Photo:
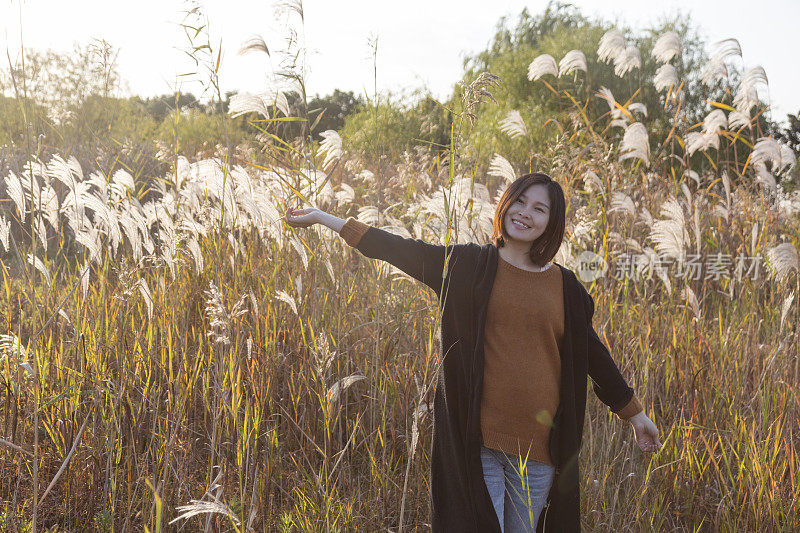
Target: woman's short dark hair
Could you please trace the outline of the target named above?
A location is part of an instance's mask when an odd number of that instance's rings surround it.
[[[548,224],[542,235],[531,244],[529,256],[534,264],[543,265],[552,260],[560,248],[565,230],[565,198],[561,185],[546,174],[537,172],[523,175],[510,184],[503,193],[496,208],[493,221],[492,241],[497,248],[502,248],[508,235],[503,226],[503,221],[509,208],[530,185],[541,184],[546,186],[550,203]]]

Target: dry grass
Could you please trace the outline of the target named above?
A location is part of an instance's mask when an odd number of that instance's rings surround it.
[[[461,161],[459,129],[447,159],[407,160],[382,185],[397,202],[382,212],[364,204],[377,178],[349,157],[336,132],[326,134],[326,152],[302,154],[303,146],[274,152],[280,164],[261,169],[230,166],[225,156],[191,165],[181,158],[151,202],[136,206],[121,174],[103,196],[103,179],[59,159],[32,165],[4,206],[0,329],[4,333],[0,375],[0,530],[94,530],[381,531],[428,530],[428,454],[432,426],[427,408],[440,359],[435,296],[400,272],[363,257],[326,229],[292,230],[279,221],[286,205],[300,198],[343,217],[354,216],[433,242],[486,241],[494,203],[512,164],[496,158],[496,183],[480,184]],[[735,176],[734,185],[717,174],[676,176],[665,171],[675,161],[662,149],[650,158],[643,135],[624,136],[635,151],[626,155],[599,133],[613,117],[591,118],[567,91],[574,119],[559,140],[541,150],[571,201],[567,239],[556,260],[570,267],[580,250],[593,249],[612,261],[633,250],[652,262],[656,245],[675,253],[741,254],[774,258],[759,278],[686,280],[673,274],[636,280],[607,277],[590,287],[596,301],[595,325],[661,431],[664,449],[645,457],[632,440],[632,430],[590,398],[581,460],[583,524],[588,531],[797,530],[800,526],[798,491],[800,427],[797,252],[799,200],[756,179],[745,154],[719,149],[717,162]],[[457,112],[461,129],[498,81],[486,76],[468,90]],[[613,34],[605,44],[624,70],[635,61]],[[526,125],[509,114],[509,133],[524,138]],[[59,205],[42,208],[37,199],[53,190]],[[764,147],[761,158],[777,170],[773,147]],[[73,206],[83,204],[94,215],[84,220]],[[81,237],[75,242],[65,236],[64,225]],[[331,181],[311,164],[332,169]]]

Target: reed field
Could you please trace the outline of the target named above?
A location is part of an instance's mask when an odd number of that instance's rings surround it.
[[[420,143],[401,151],[393,107],[373,94],[358,116],[340,130],[317,131],[307,102],[302,64],[284,66],[283,85],[258,94],[237,93],[211,116],[229,139],[198,154],[182,151],[183,112],[173,111],[174,143],[156,145],[158,164],[91,166],[77,148],[59,153],[39,149],[45,141],[29,128],[15,145],[3,147],[0,201],[0,531],[159,531],[372,532],[429,531],[429,457],[433,395],[440,357],[437,296],[399,269],[363,256],[325,226],[294,229],[281,220],[288,207],[312,206],[411,238],[437,243],[489,242],[494,207],[506,184],[525,172],[544,171],[559,181],[568,200],[567,231],[556,261],[576,271],[587,250],[602,258],[609,270],[586,286],[597,304],[593,324],[659,430],[663,448],[652,455],[639,451],[630,426],[613,415],[589,390],[581,462],[582,520],[585,531],[800,531],[800,302],[800,193],[795,151],[769,129],[759,92],[769,87],[765,69],[745,62],[737,39],[713,43],[690,86],[680,33],[664,28],[638,49],[629,33],[607,27],[586,32],[576,47],[552,34],[516,61],[467,72],[448,102],[432,102],[410,139],[431,131],[434,116],[443,117],[445,143]],[[204,46],[200,10],[186,14],[198,76],[219,102],[219,50]],[[283,3],[283,17],[302,29],[302,3]],[[257,38],[244,42],[243,53],[277,55]],[[32,114],[31,97],[19,86],[10,98]],[[240,143],[231,137],[237,123],[257,132]],[[695,118],[684,108],[689,98],[700,99],[704,112]],[[289,140],[278,133],[290,123],[300,134]],[[515,83],[531,92],[526,100],[513,96]],[[554,56],[557,42],[568,49]]]

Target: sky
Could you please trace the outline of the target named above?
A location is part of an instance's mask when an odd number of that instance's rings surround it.
[[[514,22],[525,6],[532,15],[543,11],[548,1],[491,0],[405,0],[399,3],[370,0],[304,0],[304,24],[296,16],[289,19],[306,48],[307,94],[330,94],[335,88],[373,95],[375,76],[378,91],[399,94],[422,87],[436,99],[446,98],[463,71],[463,57],[482,51],[490,42],[502,15]],[[77,42],[85,47],[93,38],[104,39],[119,49],[118,65],[129,94],[148,96],[173,92],[180,78],[182,90],[200,94],[200,85],[177,75],[197,70],[184,51],[190,43],[180,25],[190,4],[184,0],[141,0],[132,3],[115,0],[9,0],[0,5],[0,31],[12,61],[20,57],[20,48],[69,52]],[[678,10],[691,16],[708,48],[713,42],[732,37],[740,41],[745,69],[760,64],[767,72],[773,120],[785,122],[787,113],[798,114],[800,104],[800,70],[797,66],[796,26],[800,20],[800,0],[764,0],[757,5],[743,0],[662,1],[624,0],[573,0],[584,15],[641,29],[653,25]],[[287,19],[276,19],[273,1],[208,0],[199,4],[209,23],[208,30],[213,48],[222,50],[219,77],[221,92],[262,92],[269,85],[273,70],[280,69],[277,51],[286,47]],[[242,42],[255,35],[261,35],[273,54],[271,59],[263,54],[237,54]],[[370,43],[377,37],[376,61]]]

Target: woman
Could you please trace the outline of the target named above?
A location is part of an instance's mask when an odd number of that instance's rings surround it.
[[[578,459],[582,437],[588,376],[599,399],[621,418],[631,421],[640,449],[651,452],[660,448],[657,428],[647,416],[592,326],[594,301],[570,269],[552,261],[562,243],[565,223],[565,199],[560,185],[545,173],[526,174],[506,187],[494,214],[492,243],[483,245],[472,243],[443,246],[399,236],[362,223],[351,217],[346,221],[316,209],[288,210],[284,220],[292,227],[305,227],[318,222],[340,233],[346,242],[367,257],[385,260],[435,290],[442,310],[441,345],[443,355],[434,398],[434,428],[431,455],[431,498],[432,532],[459,532],[580,531],[580,513]]]

